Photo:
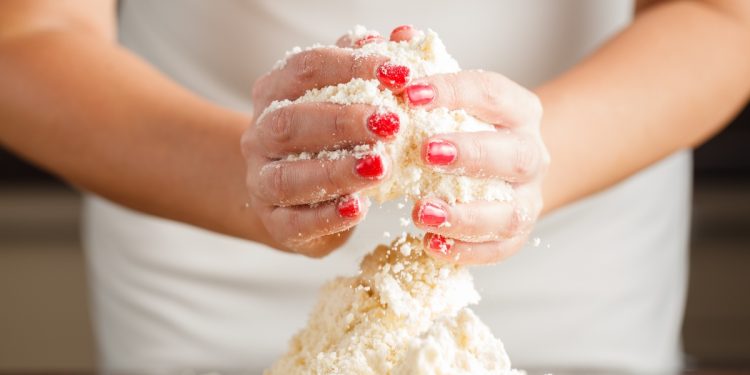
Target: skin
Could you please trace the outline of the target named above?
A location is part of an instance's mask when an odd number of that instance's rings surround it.
[[[234,112],[205,101],[164,77],[143,61],[115,43],[114,1],[4,0],[0,7],[0,144],[79,187],[138,210],[310,256],[320,257],[339,247],[366,213],[366,207],[354,218],[338,217],[335,198],[311,207],[303,203],[321,199],[302,187],[321,174],[308,171],[321,166],[296,162],[287,184],[275,185],[272,170],[279,156],[292,150],[316,150],[328,144],[312,136],[296,143],[293,137],[272,139],[265,148],[258,141],[271,139],[273,129],[296,129],[289,134],[303,134],[312,118],[322,126],[347,124],[336,142],[372,143],[374,135],[365,132],[363,120],[372,109],[364,106],[344,110],[323,105],[295,108],[293,115],[277,114],[254,124],[254,116]],[[698,145],[720,129],[744,106],[750,87],[750,2],[739,0],[638,2],[638,14],[632,25],[574,68],[530,92],[495,72],[466,72],[423,79],[436,90],[436,100],[428,105],[462,108],[509,131],[481,140],[466,134],[440,135],[458,146],[458,159],[444,172],[486,173],[513,181],[520,196],[518,206],[473,204],[446,206],[451,227],[424,229],[456,238],[448,259],[468,264],[500,261],[519,249],[538,212],[545,213],[611,186],[676,151]],[[346,81],[353,76],[370,78],[381,59],[356,64],[341,48],[305,57],[259,79],[253,94],[257,109],[278,98],[296,98],[308,88]],[[362,180],[352,172],[352,160],[341,160],[326,166],[335,195],[351,195],[378,180]],[[464,234],[484,235],[487,240],[477,243],[460,238]],[[553,160],[543,181],[547,158],[539,133]],[[268,186],[285,187],[281,196]],[[531,220],[516,220],[520,210]],[[486,226],[488,216],[501,225]],[[515,149],[496,145],[527,145]],[[545,109],[540,123],[539,102]],[[393,38],[409,38],[398,33]]]

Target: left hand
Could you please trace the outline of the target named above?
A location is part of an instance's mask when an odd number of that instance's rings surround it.
[[[452,109],[463,109],[479,119],[497,126],[498,132],[470,132],[439,134],[424,141],[421,158],[425,164],[442,172],[479,178],[495,178],[510,182],[515,191],[515,200],[508,202],[491,202],[481,201],[451,205],[439,198],[431,197],[416,202],[412,214],[414,224],[428,232],[424,238],[425,246],[433,256],[461,264],[484,264],[498,262],[513,254],[524,245],[542,209],[542,180],[549,164],[549,154],[541,138],[540,127],[542,112],[541,102],[536,95],[509,79],[497,73],[480,71],[462,71],[457,73],[436,75],[410,82],[402,94],[409,105],[430,109],[441,107]]]

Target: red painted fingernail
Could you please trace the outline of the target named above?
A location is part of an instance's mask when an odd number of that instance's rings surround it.
[[[448,165],[455,161],[457,154],[457,149],[455,145],[445,140],[432,140],[426,145],[425,158],[428,163],[434,165]]]
[[[367,126],[370,131],[381,137],[386,138],[390,137],[397,133],[400,127],[400,121],[399,117],[396,113],[388,112],[385,113],[377,112],[369,116],[367,122]]]
[[[362,177],[369,178],[377,178],[382,176],[385,170],[384,166],[383,161],[380,155],[376,154],[371,154],[363,157],[358,160],[355,166],[356,173]]]
[[[428,242],[428,246],[432,251],[437,252],[444,254],[447,254],[453,244],[452,241],[441,235],[436,234],[432,234]]]
[[[368,35],[356,41],[355,44],[356,47],[361,47],[366,44],[374,42],[384,41],[383,37],[379,35]]]
[[[393,29],[390,35],[390,38],[393,39],[396,34],[402,31],[410,30],[414,28],[413,27],[412,25],[402,25]]]
[[[415,85],[408,86],[405,90],[408,101],[410,105],[417,106],[425,105],[433,101],[435,97],[435,91],[433,87],[429,85],[425,84],[413,84]]]
[[[439,226],[447,221],[447,212],[442,208],[432,203],[425,203],[421,208],[418,214],[420,222],[426,225],[435,227]]]
[[[386,62],[378,67],[376,73],[377,77],[381,84],[389,88],[401,88],[405,86],[410,79],[410,69],[406,66],[393,64]]]
[[[351,218],[355,217],[359,214],[361,209],[360,204],[360,200],[355,196],[351,195],[341,199],[337,204],[337,208],[338,214],[342,217],[347,218]]]

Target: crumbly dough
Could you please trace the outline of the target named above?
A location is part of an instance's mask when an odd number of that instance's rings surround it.
[[[469,272],[465,268],[436,260],[426,254],[419,239],[404,234],[389,246],[379,246],[362,261],[360,274],[352,277],[340,277],[326,284],[305,328],[292,339],[289,350],[265,375],[334,375],[505,375],[522,373],[512,369],[503,345],[467,306],[480,300]],[[397,112],[401,121],[401,128],[394,142],[356,147],[352,150],[330,150],[313,154],[305,153],[289,156],[288,160],[311,159],[337,159],[353,155],[357,157],[373,152],[386,153],[392,161],[390,177],[381,184],[363,193],[380,202],[400,198],[418,199],[433,193],[451,203],[475,201],[507,201],[513,198],[511,187],[504,181],[478,179],[435,172],[421,163],[421,145],[426,138],[436,134],[462,131],[496,131],[494,126],[480,121],[462,110],[435,109],[430,111],[410,108],[388,90],[380,90],[378,80],[354,79],[347,83],[311,90],[295,101],[276,101],[264,110],[263,115],[293,103],[304,102],[358,103],[375,105],[382,111]],[[393,63],[409,66],[413,79],[439,73],[453,73],[461,69],[447,51],[435,32],[428,31],[407,42],[373,42],[352,51],[358,56],[377,54],[389,56]],[[353,40],[374,32],[359,27],[350,33]],[[297,47],[286,58],[303,50]],[[286,64],[283,59],[276,68]]]
[[[403,235],[389,246],[381,245],[363,259],[359,276],[340,277],[326,284],[305,328],[292,339],[289,350],[265,375],[330,375],[334,374],[361,375],[519,375],[524,373],[512,369],[503,345],[467,306],[478,302],[480,298],[474,286],[472,277],[465,268],[437,260],[425,254],[420,239]]]
[[[440,108],[429,111],[419,108],[409,108],[400,97],[395,96],[388,90],[380,90],[378,80],[353,79],[347,83],[311,90],[296,100],[275,101],[266,108],[261,116],[293,103],[316,102],[327,102],[341,104],[370,104],[378,107],[380,111],[397,113],[402,126],[395,140],[389,143],[379,142],[372,147],[361,146],[356,150],[330,150],[315,154],[305,153],[288,156],[289,160],[318,158],[337,159],[354,153],[358,156],[373,152],[386,153],[392,162],[389,179],[363,193],[379,202],[405,197],[415,200],[428,195],[435,195],[451,203],[479,200],[490,201],[510,201],[513,197],[513,191],[507,182],[499,180],[478,179],[441,173],[425,166],[421,160],[421,146],[425,139],[437,134],[455,132],[497,131],[495,126],[480,121],[463,110],[450,110]],[[453,73],[460,70],[458,64],[447,52],[444,45],[435,32],[428,30],[408,42],[372,42],[354,50],[355,55],[361,57],[373,54],[389,56],[392,63],[409,67],[412,79],[440,73]],[[351,34],[353,39],[373,32],[358,26]],[[284,66],[284,59],[277,66]],[[327,48],[322,45],[313,48]],[[294,49],[297,53],[303,49]]]

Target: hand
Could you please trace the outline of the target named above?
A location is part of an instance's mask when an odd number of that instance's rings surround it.
[[[549,163],[549,156],[540,134],[542,108],[539,100],[534,94],[500,74],[480,71],[463,71],[455,74],[437,75],[417,80],[405,88],[403,95],[409,105],[429,109],[440,107],[465,110],[479,119],[497,126],[498,132],[481,132],[440,134],[424,141],[422,154],[423,162],[441,172],[483,178],[496,178],[511,182],[515,192],[515,200],[508,202],[474,202],[451,205],[438,198],[425,198],[416,203],[412,212],[413,220],[418,227],[428,232],[424,239],[425,245],[433,256],[464,264],[482,264],[498,262],[513,254],[523,246],[542,208],[541,182]]]
[[[286,251],[291,251],[314,257],[324,256],[345,242],[354,226],[364,218],[370,202],[357,194],[363,189],[377,184],[387,177],[390,167],[387,155],[364,156],[360,159],[350,156],[335,160],[285,160],[286,156],[305,152],[314,153],[325,150],[344,149],[359,145],[392,140],[400,127],[397,115],[376,113],[376,107],[367,105],[340,105],[329,103],[300,103],[286,106],[263,116],[248,128],[242,139],[242,151],[247,163],[247,184],[251,204],[274,241],[271,245]],[[294,100],[310,89],[348,82],[353,78],[380,79],[384,88],[400,89],[399,82],[405,82],[405,76],[390,76],[381,69],[387,58],[378,56],[355,59],[350,50],[332,47],[305,51],[291,57],[283,68],[269,72],[255,83],[253,88],[254,118],[258,119],[263,110],[273,101],[284,99]],[[339,40],[339,46],[362,45],[369,40],[353,41],[343,38]]]

